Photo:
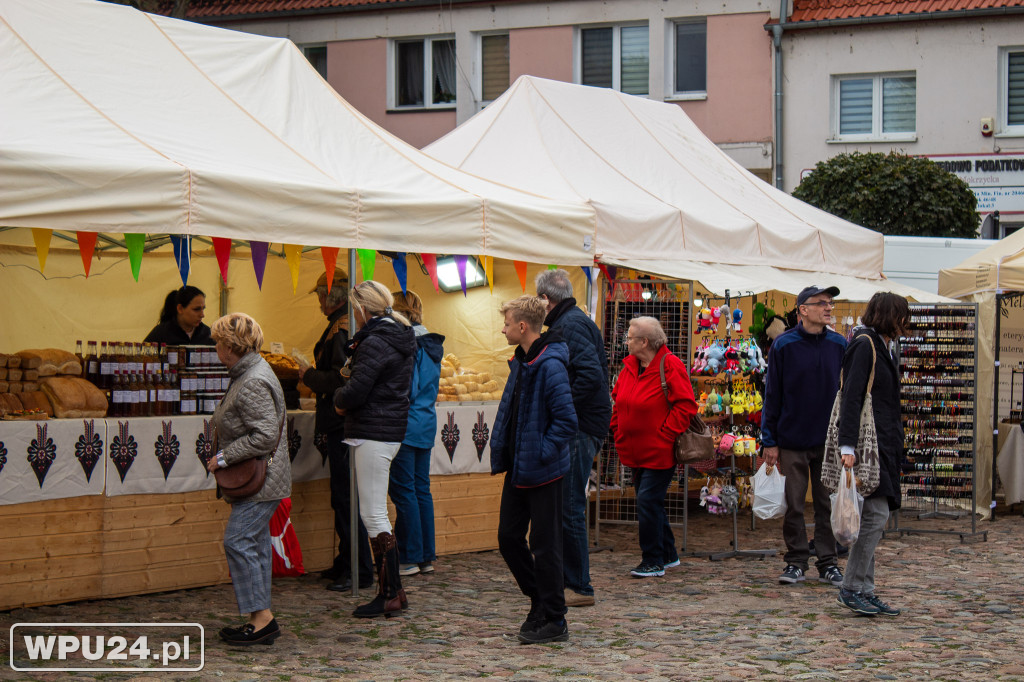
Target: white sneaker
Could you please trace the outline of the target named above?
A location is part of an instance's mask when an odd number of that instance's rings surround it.
[[[412,564],[400,564],[399,575],[403,576],[407,576],[416,574],[420,573],[420,569],[418,565],[414,563]]]
[[[675,559],[677,560],[664,564],[664,568],[671,568],[679,566],[681,562],[680,561],[679,559]]]

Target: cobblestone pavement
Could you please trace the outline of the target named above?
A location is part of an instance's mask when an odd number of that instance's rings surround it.
[[[792,587],[778,584],[782,554],[764,560],[687,558],[663,578],[633,579],[627,572],[640,561],[634,526],[601,526],[600,541],[615,548],[591,554],[597,606],[569,609],[570,639],[567,643],[525,646],[505,637],[517,630],[528,608],[497,551],[442,557],[434,574],[405,579],[411,607],[402,617],[365,621],[349,616],[358,600],[324,590],[325,582],[313,576],[273,581],[274,612],[285,633],[273,646],[238,649],[224,646],[215,635],[222,625],[239,623],[230,586],[11,611],[0,615],[4,633],[15,622],[201,622],[206,628],[206,662],[201,674],[142,671],[135,673],[36,673],[31,679],[236,680],[412,680],[499,677],[513,680],[584,679],[611,680],[858,680],[891,679],[981,680],[1024,679],[1024,569],[1021,516],[1004,514],[995,523],[979,522],[979,530],[988,530],[988,541],[964,544],[954,535],[890,535],[879,545],[877,572],[878,594],[906,611],[899,618],[859,618],[835,603],[836,589],[817,581],[813,566],[806,582]],[[732,533],[731,519],[701,515],[691,518],[689,551],[729,550]],[[759,522],[756,533],[749,531],[749,519],[741,516],[739,548],[782,548],[780,521]],[[8,637],[2,637],[0,679],[29,679],[9,666]],[[915,528],[970,530],[969,521],[913,521]]]

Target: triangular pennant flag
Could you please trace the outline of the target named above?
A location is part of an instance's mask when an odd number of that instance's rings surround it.
[[[525,294],[526,291],[527,271],[527,263],[522,261],[514,261],[514,266],[521,284],[522,290]]]
[[[557,265],[553,264],[549,264],[547,267],[548,270],[555,270],[559,267]]]
[[[493,278],[493,257],[489,256],[482,256],[481,258],[483,262],[485,276],[490,288],[490,292],[493,296],[493,289],[494,285]]]
[[[372,280],[375,273],[376,251],[372,249],[357,249],[357,254],[360,266],[362,281]]]
[[[423,253],[421,256],[423,263],[430,277],[436,292],[439,292],[439,285],[436,259],[436,255]]]
[[[124,238],[127,248],[133,276],[136,282],[138,280],[145,243],[145,234],[129,234],[125,233]]]
[[[465,297],[467,294],[466,270],[468,258],[467,256],[456,255],[454,258],[459,276],[461,288]]]
[[[283,249],[290,272],[293,286],[293,294],[297,293],[297,287],[302,250],[302,245],[283,244]]]
[[[32,228],[32,233],[36,248],[41,272],[45,270],[45,264],[47,259],[50,242],[53,230],[44,228]]]
[[[87,232],[79,231],[77,234],[79,249],[87,279],[90,273],[91,262],[97,240],[98,234],[94,232]]]
[[[581,266],[581,267],[587,279],[588,283],[593,284],[593,281],[591,272],[591,268],[587,266]]]
[[[340,251],[338,247],[321,247],[321,253],[325,269],[327,283],[326,284],[328,293],[330,294],[335,272],[338,252]]]
[[[251,254],[251,258],[259,289],[262,290],[262,285],[269,248],[269,243],[261,241],[249,240]]]
[[[181,277],[183,285],[187,285],[187,281],[190,270],[191,246],[191,236],[187,235],[169,235],[172,243],[175,258]]]
[[[213,237],[212,240],[215,253],[224,284],[227,285],[227,276],[232,242],[230,238],[217,237]]]
[[[404,252],[397,252],[392,259],[392,265],[401,290],[403,294],[407,293],[407,267],[406,258],[407,254]]]

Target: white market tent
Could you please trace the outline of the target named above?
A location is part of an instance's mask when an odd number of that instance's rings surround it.
[[[570,201],[587,201],[597,213],[596,254],[601,262],[698,282],[719,295],[728,289],[758,293],[773,290],[796,293],[810,283],[835,284],[847,300],[867,300],[876,290],[894,291],[920,301],[943,299],[883,279],[883,237],[802,202],[756,178],[711,142],[679,107],[610,90],[523,76],[501,97],[457,129],[424,149],[427,153],[458,168],[504,184]]]
[[[127,7],[89,0],[0,0],[0,226],[96,232],[195,235],[317,246],[493,256],[542,263],[591,265],[590,240],[594,232],[594,210],[580,201],[555,200],[498,185],[447,167],[377,127],[342,99],[317,73],[290,40],[257,36],[149,15]]]

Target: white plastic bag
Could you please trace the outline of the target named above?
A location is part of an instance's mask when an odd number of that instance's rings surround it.
[[[785,497],[785,478],[777,467],[763,463],[753,477],[754,496],[753,511],[757,517],[765,520],[783,517],[788,509]]]
[[[863,499],[856,486],[852,470],[844,467],[841,474],[839,486],[836,492],[830,495],[831,505],[831,523],[834,537],[839,544],[851,546],[858,540],[859,533]]]

